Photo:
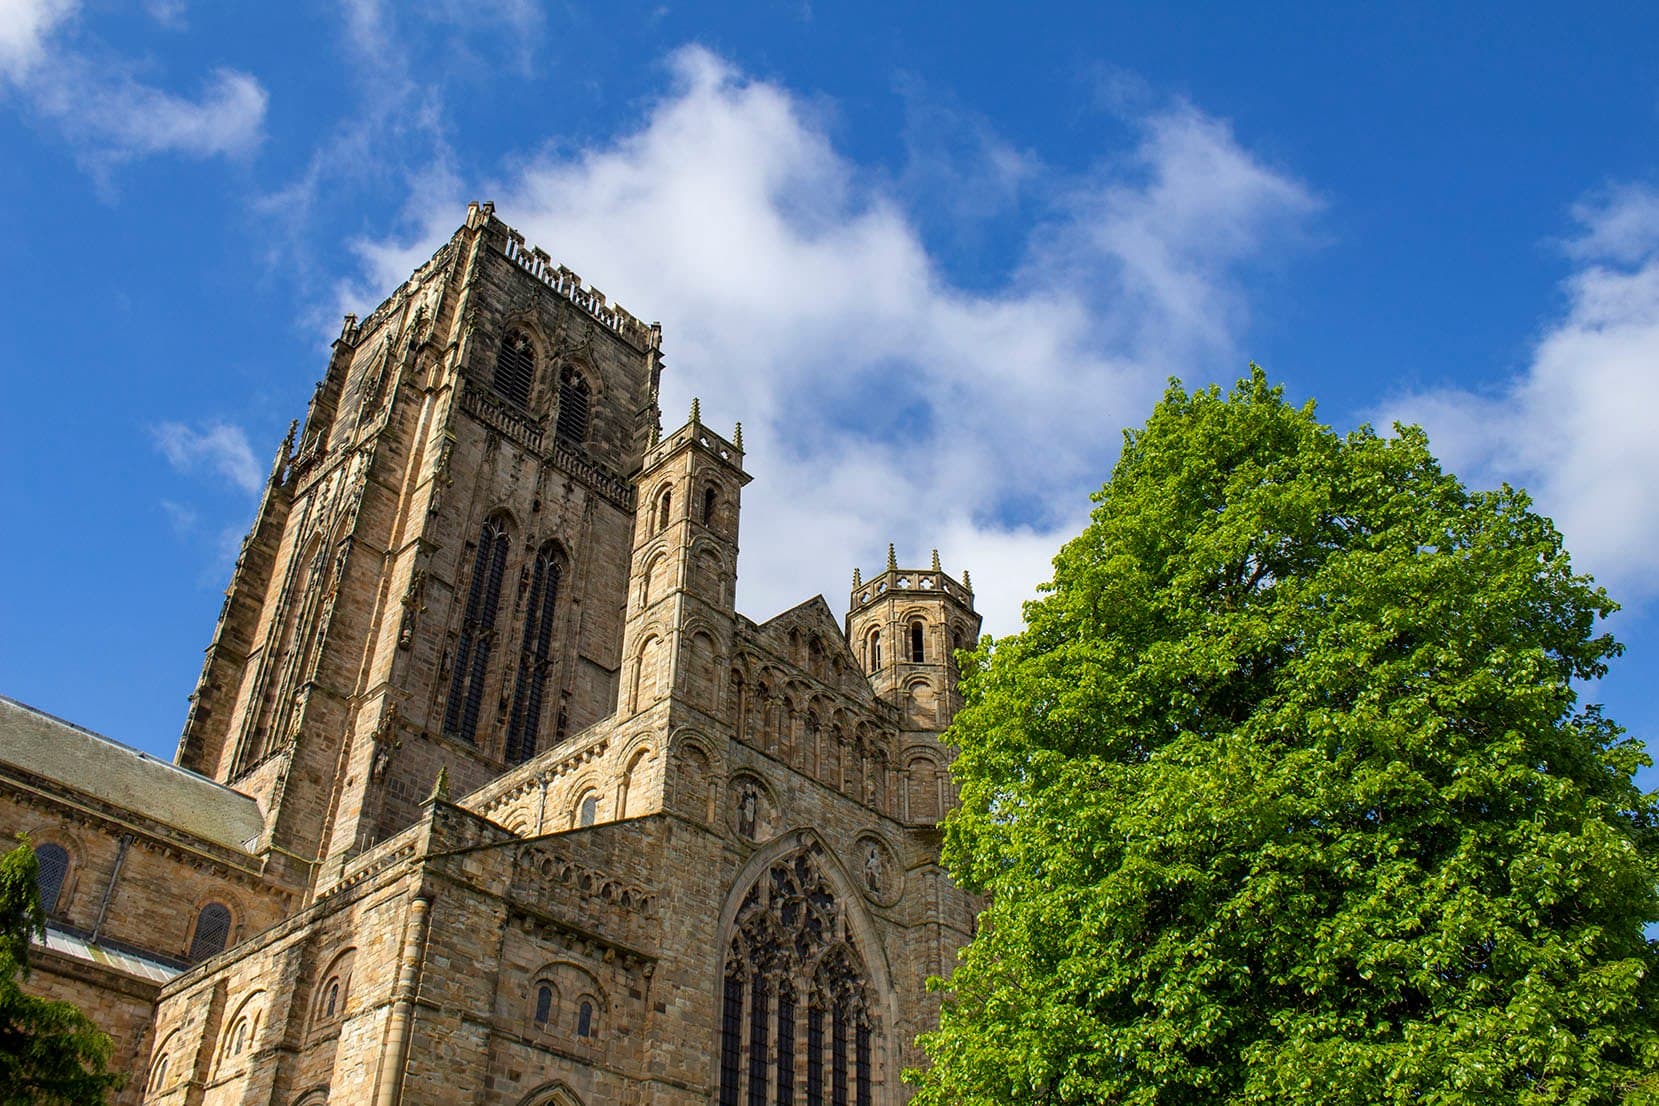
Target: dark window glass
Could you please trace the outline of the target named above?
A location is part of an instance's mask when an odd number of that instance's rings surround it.
[[[713,526],[716,520],[716,515],[718,504],[717,490],[711,487],[704,492],[702,511],[702,520],[705,525]]]
[[[506,336],[498,353],[492,385],[497,394],[509,402],[521,407],[529,407],[535,365],[534,348],[525,332],[514,330]]]
[[[837,1008],[833,1019],[832,1044],[832,1106],[847,1106],[848,1049],[847,1032],[848,1012],[844,1006]]]
[[[776,1066],[777,1091],[775,1100],[778,1106],[792,1106],[795,1074],[794,1042],[795,1032],[794,994],[787,984],[780,988],[778,999],[777,1059]]]
[[[881,635],[879,630],[872,632],[869,641],[870,667],[872,672],[879,670],[881,666]]]
[[[742,1008],[743,1004],[743,983],[735,974],[728,973],[725,979],[723,997],[719,1100],[720,1106],[738,1106],[739,1094]]]
[[[749,1018],[750,1040],[748,1106],[765,1106],[768,1058],[767,1052],[769,1008],[769,998],[765,981],[758,978],[754,981]]]
[[[543,985],[538,988],[534,1019],[537,1024],[545,1025],[551,1015],[552,997],[552,991],[550,987]]]
[[[55,844],[47,843],[34,848],[38,866],[38,891],[43,912],[49,915],[54,913],[68,872],[69,860],[66,850]]]
[[[871,1106],[872,1098],[871,1050],[870,1032],[868,1026],[861,1022],[856,1028],[856,1106]]]
[[[592,1036],[593,1032],[593,1006],[589,1001],[584,1001],[580,1004],[576,1030],[577,1036],[585,1038]]]
[[[462,626],[458,640],[444,724],[445,732],[469,742],[474,741],[481,706],[499,599],[507,561],[509,542],[505,526],[500,520],[493,519],[485,523],[479,542]]]
[[[535,753],[545,698],[547,680],[553,668],[552,644],[555,609],[563,568],[562,557],[557,547],[549,543],[538,555],[533,572],[524,638],[521,648],[504,757],[509,764],[521,763]]]
[[[806,1106],[823,1106],[823,1009],[815,1003],[809,1007],[807,1030]]]
[[[670,520],[672,500],[672,488],[664,490],[659,500],[657,519],[655,529],[660,531],[666,528]]]
[[[200,910],[188,956],[189,961],[197,962],[215,955],[224,950],[229,936],[232,915],[226,906],[212,902]]]
[[[589,383],[580,372],[566,365],[560,372],[559,393],[559,405],[555,428],[556,437],[577,444],[585,443],[588,434],[591,392]]]
[[[324,1012],[326,1017],[333,1017],[336,1013],[338,1008],[340,987],[338,980],[332,980],[330,984],[327,993]]]
[[[922,621],[914,621],[911,625],[911,661],[921,663],[924,659],[924,627]]]

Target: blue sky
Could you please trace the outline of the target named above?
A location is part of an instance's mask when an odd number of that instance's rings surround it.
[[[970,568],[990,630],[1007,633],[1058,543],[1080,528],[1126,427],[1143,421],[1167,377],[1229,383],[1253,358],[1336,426],[1421,420],[1446,463],[1476,484],[1523,484],[1625,607],[1612,624],[1630,651],[1590,695],[1639,736],[1659,729],[1659,67],[1659,10],[1650,5],[1325,6],[1058,6],[730,5],[286,4],[13,0],[0,7],[0,360],[7,402],[0,410],[0,690],[151,751],[170,755],[237,543],[278,440],[305,403],[344,311],[365,312],[460,223],[467,199],[494,199],[502,217],[636,314],[665,324],[667,422],[699,395],[712,426],[742,419],[755,483],[746,491],[739,606],[762,618],[820,590],[839,608],[854,565],[878,568],[889,540],[914,564],[937,545],[949,569]]]

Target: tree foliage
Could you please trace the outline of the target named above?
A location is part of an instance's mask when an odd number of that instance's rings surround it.
[[[112,1047],[109,1039],[74,1005],[25,993],[20,985],[29,973],[28,955],[30,936],[43,932],[45,921],[39,898],[37,858],[25,837],[16,847],[0,858],[0,1106],[91,1106],[107,1102],[108,1094],[122,1085],[123,1077],[106,1071]]]
[[[956,877],[991,900],[950,981],[939,1031],[922,1038],[933,1064],[918,1074],[919,1104],[1108,1103],[1615,1103],[1659,1100],[1638,1085],[1659,1066],[1659,952],[1643,930],[1659,913],[1655,800],[1632,783],[1643,751],[1595,708],[1579,707],[1573,683],[1600,676],[1621,647],[1598,626],[1615,604],[1570,564],[1559,534],[1520,491],[1472,492],[1439,468],[1420,429],[1335,435],[1253,369],[1230,394],[1171,386],[1144,428],[1131,434],[1086,530],[1060,550],[1043,597],[1027,606],[1025,632],[982,647],[964,669],[965,706],[952,730],[963,803],[947,824],[946,859]]]

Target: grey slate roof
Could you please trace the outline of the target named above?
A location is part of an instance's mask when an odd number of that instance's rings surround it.
[[[202,776],[0,695],[0,765],[9,765],[174,828],[196,838],[239,851],[262,832],[263,822],[255,800]]]

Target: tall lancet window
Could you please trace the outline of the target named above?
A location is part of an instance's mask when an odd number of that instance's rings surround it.
[[[845,915],[818,867],[819,846],[813,845],[775,863],[749,891],[737,913],[725,963],[722,985],[718,1106],[868,1106],[872,1102],[875,1083],[873,1047],[875,1028],[866,971],[847,930]]]
[[[550,542],[542,547],[535,560],[529,596],[524,637],[520,653],[505,750],[505,760],[511,764],[521,763],[535,753],[549,675],[554,665],[552,645],[554,620],[559,587],[564,570],[564,557],[557,544]]]
[[[493,518],[485,523],[479,540],[464,618],[458,639],[444,724],[445,732],[470,742],[474,741],[494,634],[496,616],[509,548],[509,540],[504,519]]]

